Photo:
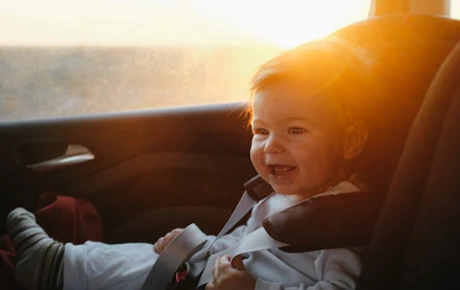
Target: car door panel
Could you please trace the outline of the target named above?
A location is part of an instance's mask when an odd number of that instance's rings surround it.
[[[237,201],[242,190],[242,183],[255,174],[249,159],[250,132],[246,128],[246,120],[242,114],[243,103],[182,108],[160,109],[124,113],[57,118],[53,119],[6,122],[0,124],[0,151],[2,163],[1,173],[2,203],[1,209],[2,223],[11,209],[19,205],[35,211],[39,195],[46,191],[83,198],[94,203],[100,213],[108,231],[114,230],[128,220],[148,210],[174,206],[206,206],[218,208],[231,208]],[[84,162],[43,170],[30,168],[31,165],[61,158],[66,154],[75,156],[88,153],[93,156]],[[70,144],[75,150],[68,151]],[[89,151],[83,153],[83,147]]]

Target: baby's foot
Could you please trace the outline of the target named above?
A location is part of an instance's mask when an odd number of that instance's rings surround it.
[[[63,262],[64,248],[63,244],[50,238],[36,222],[34,215],[22,208],[17,208],[8,215],[7,222],[7,230],[11,239],[17,255],[17,261],[15,271],[15,276],[19,285],[27,289],[35,290],[50,289],[62,289],[63,281]]]

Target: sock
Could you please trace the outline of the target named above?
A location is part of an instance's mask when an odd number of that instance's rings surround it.
[[[17,208],[8,215],[7,222],[7,230],[17,255],[17,261],[15,269],[15,278],[19,285],[29,290],[62,289],[63,285],[63,265],[64,245],[50,238],[36,222],[34,215],[22,208]]]

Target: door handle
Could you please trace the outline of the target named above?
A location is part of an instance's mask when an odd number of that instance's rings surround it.
[[[64,155],[48,160],[33,164],[27,165],[27,168],[39,172],[49,171],[65,167],[90,161],[95,159],[95,157],[86,147],[79,145],[73,144],[69,144],[66,149]]]

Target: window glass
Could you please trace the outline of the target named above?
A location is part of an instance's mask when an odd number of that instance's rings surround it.
[[[255,0],[83,0],[76,1],[58,0],[16,0],[2,2],[0,15],[0,120],[10,120],[143,109],[157,107],[239,101],[248,99],[248,83],[251,76],[259,65],[282,50],[312,39],[324,36],[338,28],[366,18],[371,0],[323,0],[319,1],[285,0],[281,1]]]
[[[451,0],[450,3],[450,15],[451,17],[456,19],[460,19],[460,0]]]

